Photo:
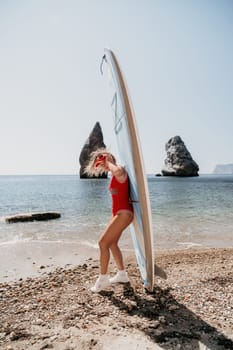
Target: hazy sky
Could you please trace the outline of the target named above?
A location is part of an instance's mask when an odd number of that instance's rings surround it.
[[[113,121],[107,91],[107,81],[101,76],[99,67],[105,46],[115,52],[125,76],[136,116],[147,173],[160,172],[166,156],[165,145],[169,138],[179,134],[200,168],[200,173],[212,172],[216,164],[233,163],[233,0],[63,0],[0,0],[0,174],[76,174],[79,170],[78,158],[84,144],[96,122],[101,124],[106,144],[114,153],[116,149],[113,128]]]

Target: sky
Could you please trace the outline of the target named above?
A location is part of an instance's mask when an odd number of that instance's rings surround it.
[[[43,174],[78,174],[80,152],[95,124],[98,120],[102,128],[105,144],[113,153],[117,153],[107,83],[100,72],[100,63],[106,47],[114,52],[120,64],[126,80],[134,110],[139,133],[146,171],[151,174],[161,172],[166,157],[165,144],[171,137],[179,135],[199,167],[201,173],[211,173],[217,164],[233,163],[233,0],[50,0],[0,0],[0,175]]]

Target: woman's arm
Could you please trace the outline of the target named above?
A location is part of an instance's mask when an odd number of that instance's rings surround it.
[[[106,161],[106,165],[109,170],[116,178],[119,182],[124,182],[126,180],[127,174],[123,166],[115,164],[109,159],[107,157]]]

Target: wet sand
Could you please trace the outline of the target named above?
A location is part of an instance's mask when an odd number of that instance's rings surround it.
[[[19,280],[19,278],[24,278],[41,275],[41,273],[52,271],[57,267],[62,267],[75,266],[85,261],[87,257],[91,257],[98,258],[99,253],[97,249],[79,243],[71,242],[33,241],[20,241],[6,244],[0,244],[0,282]]]

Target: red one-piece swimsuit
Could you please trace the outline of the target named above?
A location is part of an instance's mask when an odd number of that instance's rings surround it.
[[[114,216],[121,211],[128,211],[133,212],[133,208],[129,197],[129,182],[128,175],[126,179],[123,183],[122,183],[117,180],[115,176],[113,176],[110,183],[109,188],[112,198],[112,212],[113,216]]]

